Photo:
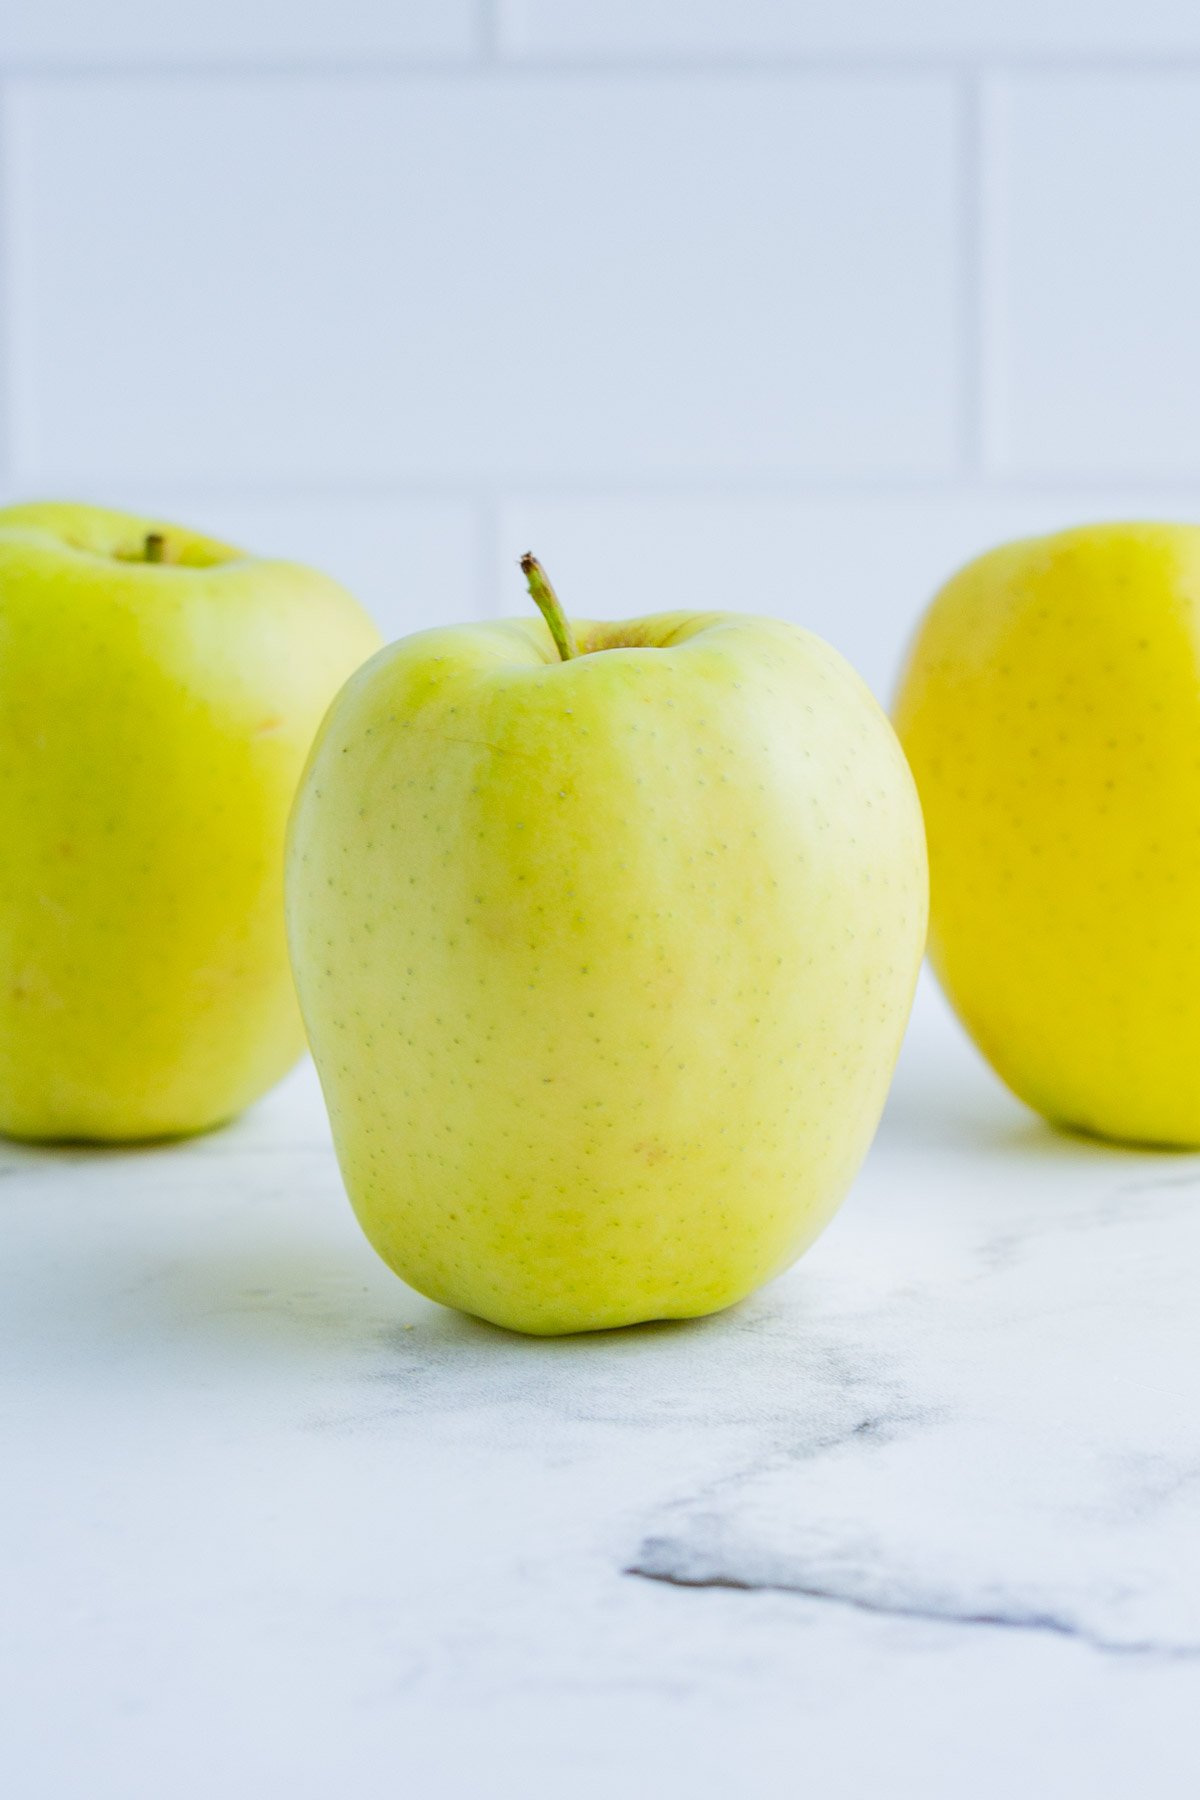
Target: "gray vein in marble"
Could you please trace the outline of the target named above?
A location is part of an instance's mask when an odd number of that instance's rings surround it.
[[[959,1609],[951,1599],[934,1596],[923,1599],[900,1593],[858,1591],[796,1579],[754,1579],[722,1573],[706,1573],[694,1567],[692,1551],[688,1543],[668,1538],[646,1539],[638,1560],[621,1571],[626,1575],[682,1589],[719,1589],[749,1593],[780,1593],[828,1603],[879,1616],[936,1624],[991,1627],[1008,1630],[1042,1632],[1077,1640],[1103,1652],[1177,1659],[1200,1659],[1200,1644],[1161,1644],[1150,1641],[1114,1641],[1094,1634],[1070,1617],[1014,1608],[972,1612]]]
[[[753,1580],[717,1573],[688,1572],[692,1557],[687,1544],[670,1538],[650,1539],[642,1546],[642,1560],[627,1567],[622,1573],[676,1587],[698,1589],[721,1588],[744,1592],[780,1592],[833,1603],[876,1614],[920,1621],[1047,1631],[1066,1636],[1082,1636],[1073,1622],[1047,1614],[1017,1611],[961,1612],[948,1601],[931,1599],[921,1602],[881,1592],[870,1594],[797,1581]],[[1121,1648],[1146,1649],[1141,1645]]]
[[[823,1421],[807,1417],[804,1432],[764,1431],[754,1454],[721,1482],[686,1491],[653,1516],[624,1572],[669,1586],[786,1592],[882,1615],[1056,1634],[1104,1651],[1180,1657],[1200,1656],[1200,1409],[1195,1400],[1200,1229],[1196,1174],[1143,1178],[1097,1192],[1094,1162],[1082,1158],[1077,1169],[1093,1178],[1070,1191],[1015,1196],[1002,1232],[986,1214],[973,1221],[966,1193],[960,1221],[939,1239],[929,1273],[915,1272],[907,1245],[890,1282],[874,1268],[859,1294],[825,1295],[820,1334],[840,1340],[841,1361],[874,1383],[874,1396],[827,1395]],[[792,1342],[808,1412],[811,1348],[801,1327]]]

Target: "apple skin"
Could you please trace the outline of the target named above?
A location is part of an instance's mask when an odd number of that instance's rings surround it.
[[[1136,523],[1095,525],[1006,545],[969,564],[939,592],[919,631],[900,688],[895,717],[921,792],[928,829],[932,881],[931,960],[961,1021],[1000,1076],[1026,1103],[1057,1123],[1108,1138],[1164,1146],[1200,1146],[1200,527]]]
[[[196,1132],[228,1119],[269,1088],[303,1052],[304,1041],[287,962],[281,873],[287,813],[316,728],[337,687],[381,640],[351,596],[320,574],[287,563],[262,561],[178,527],[84,506],[36,503],[0,510],[0,832],[6,849],[0,885],[0,1132],[40,1140],[137,1140]],[[143,561],[146,535],[159,534],[166,561]]]
[[[583,655],[562,662],[540,618],[425,632],[385,649],[351,679],[326,718],[292,814],[288,879],[289,928],[298,987],[348,1192],[369,1241],[399,1276],[433,1299],[529,1334],[556,1334],[708,1313],[727,1306],[788,1265],[829,1222],[875,1131],[908,1015],[926,929],[927,877],[920,809],[891,725],[853,671],[820,639],[774,620],[680,613],[615,624],[576,623]]]

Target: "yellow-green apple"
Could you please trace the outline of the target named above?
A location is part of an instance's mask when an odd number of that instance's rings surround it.
[[[0,510],[0,954],[0,1131],[31,1139],[131,1140],[194,1132],[231,1117],[278,1079],[303,1051],[303,1035],[287,964],[282,870],[286,818],[301,769],[324,710],[342,682],[379,644],[378,633],[354,600],[330,579],[286,562],[262,561],[176,526],[76,504],[33,504]]]
[[[1183,1147],[1200,1145],[1200,527],[1147,523],[1094,525],[1008,544],[977,559],[952,578],[936,598],[915,639],[895,712],[925,806],[932,873],[931,954],[947,993],[976,1043],[1019,1096],[1055,1121],[1111,1138]]]
[[[289,846],[289,930],[300,995],[347,1187],[367,1236],[389,1265],[424,1294],[506,1326],[542,1335],[707,1313],[735,1301],[797,1257],[832,1216],[872,1139],[906,1021],[926,930],[926,864],[920,812],[909,771],[889,723],[857,676],[825,642],[771,619],[679,612],[618,623],[569,623],[535,562],[524,561],[544,617],[424,632],[383,650],[350,680],[325,720],[294,807]]]

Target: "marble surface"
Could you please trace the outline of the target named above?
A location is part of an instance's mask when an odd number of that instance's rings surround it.
[[[723,1795],[1073,1800],[1196,1795],[1200,1779],[1200,1158],[1122,1152],[1052,1134],[994,1084],[926,991],[876,1147],[842,1215],[799,1267],[737,1311],[711,1321],[560,1342],[529,1342],[437,1309],[398,1284],[366,1249],[342,1195],[311,1070],[303,1070],[241,1123],[191,1146],[104,1155],[0,1149],[2,1760],[16,1800],[417,1795],[420,1799]]]

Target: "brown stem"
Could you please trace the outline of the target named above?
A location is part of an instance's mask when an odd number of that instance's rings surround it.
[[[530,593],[544,618],[563,661],[577,657],[580,653],[570,622],[540,563],[529,552],[520,559],[520,566],[526,578]]]

